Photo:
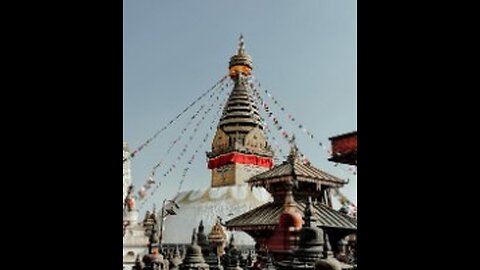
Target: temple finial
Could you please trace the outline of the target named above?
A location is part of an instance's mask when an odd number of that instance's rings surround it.
[[[311,226],[312,218],[312,203],[311,196],[309,196],[307,201],[306,206],[304,210],[304,225],[305,227],[309,227]]]
[[[192,240],[191,244],[193,245],[197,245],[198,241],[198,238],[196,232],[196,227],[195,229],[194,227],[192,236]]]
[[[291,139],[290,138],[289,143],[294,145],[295,143],[295,134],[292,134]]]
[[[240,55],[243,55],[245,52],[245,46],[243,34],[240,34],[239,41],[238,53],[236,54]]]
[[[324,233],[324,248],[323,252],[325,260],[327,258],[332,257],[333,252],[332,251],[331,245],[329,239],[328,233],[325,230]]]
[[[204,230],[203,220],[201,220],[198,228],[199,232],[203,232]]]
[[[298,148],[295,142],[295,136],[294,133],[289,141],[290,147],[289,160],[291,161],[295,160],[298,156]]]
[[[250,76],[253,66],[252,60],[250,56],[246,53],[245,46],[244,38],[243,34],[240,34],[237,51],[235,55],[230,58],[229,67],[229,75],[234,81],[238,81],[238,74],[242,74],[244,76]]]
[[[293,196],[293,188],[294,184],[292,181],[288,181],[290,182],[287,182],[287,191],[284,202],[284,208],[285,210],[294,208],[296,207],[296,203]]]

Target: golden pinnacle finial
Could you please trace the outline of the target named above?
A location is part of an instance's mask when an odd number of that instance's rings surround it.
[[[245,44],[243,34],[240,34],[237,53],[230,58],[229,67],[229,73],[230,77],[234,80],[237,80],[238,74],[241,73],[245,76],[249,76],[251,74],[252,66],[252,60],[250,56],[246,53],[245,48]]]

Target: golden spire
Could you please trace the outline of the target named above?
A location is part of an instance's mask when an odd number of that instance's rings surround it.
[[[245,48],[245,44],[243,34],[240,34],[239,41],[238,49],[237,50],[237,54],[231,57],[229,65],[229,71],[231,78],[235,80],[239,73],[241,73],[245,76],[251,75],[251,71],[253,67],[253,63],[251,57],[246,53]]]

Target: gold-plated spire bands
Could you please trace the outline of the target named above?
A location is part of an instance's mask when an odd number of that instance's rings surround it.
[[[238,53],[231,57],[229,65],[229,73],[231,77],[231,78],[235,80],[238,76],[239,72],[246,76],[250,75],[253,67],[253,65],[251,57],[246,53],[245,48],[245,43],[244,38],[242,33],[239,38],[239,42],[237,52]]]

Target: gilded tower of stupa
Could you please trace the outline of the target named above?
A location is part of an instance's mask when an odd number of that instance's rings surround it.
[[[268,170],[273,166],[273,154],[265,137],[261,120],[257,106],[254,101],[253,94],[248,84],[248,76],[252,74],[253,64],[251,57],[246,53],[244,40],[241,35],[237,53],[231,57],[229,64],[229,75],[235,84],[226,103],[215,134],[212,143],[211,151],[207,153],[208,167],[212,172],[210,186],[199,190],[191,190],[180,193],[174,199],[180,207],[176,215],[168,218],[165,222],[164,243],[187,243],[191,240],[183,232],[188,231],[202,220],[206,231],[210,231],[218,218],[226,220],[231,217],[247,211],[263,204],[271,200],[270,194],[262,187],[250,189],[246,182],[251,177]],[[234,232],[238,245],[253,245],[254,241],[250,236],[243,232]]]

